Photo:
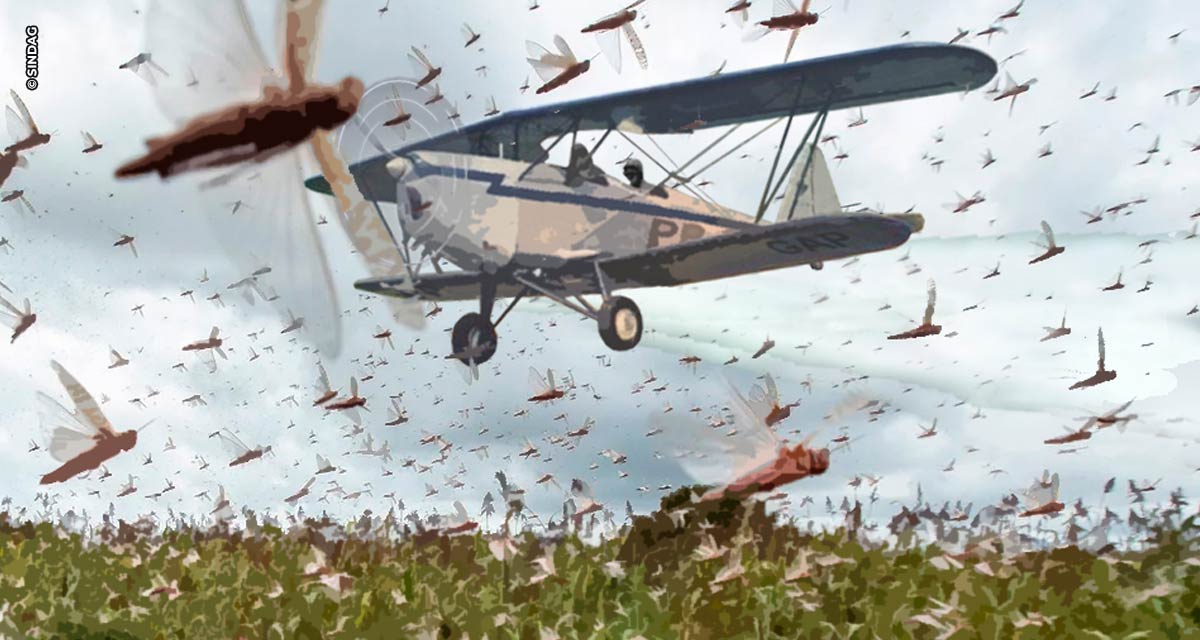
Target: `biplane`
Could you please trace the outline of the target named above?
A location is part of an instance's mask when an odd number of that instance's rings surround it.
[[[826,262],[899,247],[924,226],[922,215],[850,212],[840,203],[818,142],[831,111],[976,89],[987,84],[997,72],[997,63],[985,53],[963,46],[919,43],[896,45],[708,77],[506,113],[420,140],[381,139],[382,121],[395,115],[396,107],[376,108],[371,99],[391,100],[397,83],[415,92],[419,80],[397,80],[386,90],[368,89],[357,114],[340,132],[372,155],[348,165],[353,184],[374,207],[403,258],[399,275],[358,280],[358,290],[394,297],[437,302],[479,300],[478,311],[462,315],[452,330],[452,356],[469,365],[485,362],[497,351],[497,327],[521,299],[542,296],[596,321],[602,341],[613,350],[633,349],[644,333],[639,307],[617,290],[687,284],[800,265],[820,270]],[[697,187],[699,176],[752,139],[783,122],[783,129],[755,210],[746,214],[715,203]],[[727,128],[716,141],[674,169],[658,162],[635,141],[638,135],[685,134],[716,127]],[[623,179],[605,174],[591,157],[613,133],[625,139],[667,175],[655,185],[646,181],[639,160],[626,162]],[[743,126],[761,123],[746,140],[714,159],[700,162],[714,147]],[[797,117],[813,115],[795,150],[784,154]],[[549,163],[551,152],[569,137],[570,155],[565,167]],[[335,196],[335,188],[321,175],[305,180],[308,189]],[[591,148],[578,141],[582,132],[600,133]],[[507,307],[495,316],[495,302],[507,298]],[[393,216],[379,204],[395,204]],[[599,294],[599,305],[585,299]]]

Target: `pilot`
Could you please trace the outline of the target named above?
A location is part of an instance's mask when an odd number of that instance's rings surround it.
[[[585,145],[576,142],[571,149],[570,160],[567,169],[567,185],[573,187],[579,187],[586,181],[606,186],[608,183],[602,170],[596,167],[590,153]]]
[[[623,172],[631,187],[639,191],[643,190],[644,180],[644,175],[643,166],[640,160],[635,159],[631,159],[625,162]],[[664,198],[668,197],[666,190],[660,186],[655,186],[650,192],[651,195]]]

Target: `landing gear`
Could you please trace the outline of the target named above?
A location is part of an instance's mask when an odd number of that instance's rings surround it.
[[[821,271],[824,267],[824,263],[820,261],[814,262],[809,265],[813,271]]]
[[[496,351],[498,338],[494,324],[487,318],[481,314],[472,312],[461,317],[456,323],[452,331],[452,356],[466,364],[483,364],[492,358]]]
[[[643,333],[643,325],[641,313],[636,304],[628,298],[610,295],[612,288],[608,278],[597,261],[595,265],[597,287],[602,298],[602,303],[598,309],[580,294],[565,294],[550,287],[544,286],[531,277],[522,273],[513,277],[529,291],[535,292],[561,305],[597,322],[598,330],[603,342],[610,348],[616,351],[624,351],[632,349],[639,343]]]
[[[639,308],[631,299],[621,296],[614,296],[604,301],[597,314],[597,321],[600,335],[604,343],[611,349],[617,351],[625,351],[631,349],[637,345],[642,337],[643,329],[642,317]]]

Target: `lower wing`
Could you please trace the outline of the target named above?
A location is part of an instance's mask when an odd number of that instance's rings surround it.
[[[600,292],[596,262],[606,277],[605,287],[609,290],[657,286],[673,286],[839,259],[895,248],[905,243],[921,222],[918,216],[887,216],[872,213],[812,217],[770,225],[750,226],[721,235],[697,239],[618,258],[591,257],[568,260],[563,266],[547,271],[536,283],[541,287],[560,295],[580,295]],[[422,275],[415,283],[404,277],[389,277],[360,280],[354,284],[360,290],[387,296],[445,301],[471,300],[478,297],[484,277],[480,272],[464,272]],[[513,297],[525,290],[525,285],[509,274],[496,275],[497,298]]]

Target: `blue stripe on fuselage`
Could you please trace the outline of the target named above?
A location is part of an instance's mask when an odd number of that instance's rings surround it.
[[[618,212],[634,213],[703,223],[734,229],[755,226],[751,223],[661,206],[650,202],[601,197],[577,193],[554,192],[503,184],[505,174],[499,173],[433,165],[425,162],[415,161],[414,173],[419,178],[435,175],[490,183],[486,193],[532,201],[568,204],[606,209]]]

